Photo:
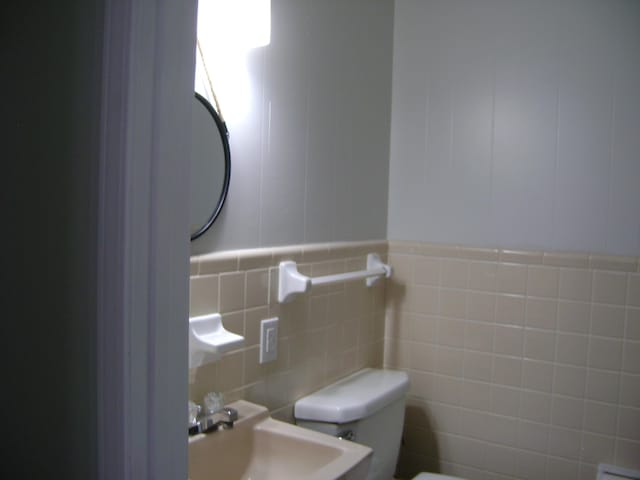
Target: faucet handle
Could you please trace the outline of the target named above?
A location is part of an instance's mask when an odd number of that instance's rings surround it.
[[[229,407],[224,407],[223,409],[228,416],[230,422],[234,422],[238,420],[238,413],[236,409]]]
[[[199,416],[201,412],[202,408],[201,406],[192,401],[188,401],[188,422],[189,426],[191,426],[195,425]]]
[[[216,412],[220,410],[224,407],[224,401],[222,393],[216,392],[208,392],[204,397],[203,401],[205,409],[205,414],[211,414]]]

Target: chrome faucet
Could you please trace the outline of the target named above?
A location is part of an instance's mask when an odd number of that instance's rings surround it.
[[[189,401],[189,435],[195,435],[201,433],[208,433],[216,431],[220,429],[233,428],[233,424],[238,418],[237,410],[223,406],[222,398],[221,394],[211,392],[204,397],[205,411],[203,414],[201,406]]]

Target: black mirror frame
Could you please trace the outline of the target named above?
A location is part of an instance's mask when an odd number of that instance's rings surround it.
[[[219,131],[223,147],[225,160],[225,175],[221,193],[216,206],[212,214],[204,225],[190,236],[192,242],[204,234],[208,230],[219,215],[226,200],[230,184],[231,168],[231,159],[229,141],[229,133],[225,123],[220,117],[209,101],[197,92],[195,92],[195,97],[207,110],[213,118]]]

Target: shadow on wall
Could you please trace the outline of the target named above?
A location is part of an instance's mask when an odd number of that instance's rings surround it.
[[[441,472],[439,445],[435,433],[435,426],[433,422],[433,418],[426,405],[414,405],[408,404],[405,413],[405,423],[396,476],[402,479],[410,479],[422,472]]]
[[[409,349],[403,349],[400,342],[391,340],[409,338],[409,331],[402,331],[403,328],[407,329],[407,323],[401,321],[401,307],[403,304],[406,293],[406,287],[404,282],[400,282],[392,276],[387,286],[386,303],[385,338],[384,355],[384,364],[386,368],[401,368],[408,367],[408,359]]]
[[[429,406],[423,402],[415,403],[409,396],[405,413],[405,424],[396,473],[397,479],[410,479],[423,471],[441,473],[440,456],[440,451],[435,432],[434,417],[429,410]],[[402,311],[402,305],[411,304],[412,299],[407,297],[407,289],[404,281],[393,278],[388,285],[386,309],[385,352],[385,367],[398,369],[409,370],[411,349],[407,342],[412,338],[412,322],[407,320],[407,313]]]

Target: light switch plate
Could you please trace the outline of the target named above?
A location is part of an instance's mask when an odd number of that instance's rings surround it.
[[[276,360],[277,356],[278,330],[278,317],[274,317],[274,318],[262,320],[260,324],[260,346],[259,363],[262,364]]]

